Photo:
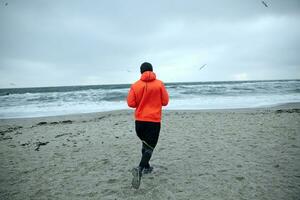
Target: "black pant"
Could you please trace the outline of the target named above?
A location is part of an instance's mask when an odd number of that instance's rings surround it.
[[[150,168],[149,161],[151,158],[154,148],[155,148],[158,141],[160,129],[161,125],[160,122],[151,122],[139,121],[135,121],[135,127],[138,138],[139,137],[142,142],[142,157],[139,166],[142,171],[145,168]]]

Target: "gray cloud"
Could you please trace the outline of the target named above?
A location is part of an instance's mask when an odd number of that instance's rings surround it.
[[[159,77],[165,81],[205,81],[247,79],[279,79],[300,78],[300,60],[297,54],[300,49],[299,32],[298,25],[300,21],[300,2],[296,0],[283,1],[279,0],[268,0],[269,8],[265,8],[260,0],[242,1],[238,0],[218,1],[131,1],[30,1],[16,1],[10,0],[8,6],[0,5],[1,44],[0,49],[0,87],[9,87],[12,81],[19,87],[32,86],[93,84],[114,83],[129,83],[138,78],[138,66],[145,60],[152,62]],[[198,67],[205,63],[209,65],[203,70],[199,71]]]

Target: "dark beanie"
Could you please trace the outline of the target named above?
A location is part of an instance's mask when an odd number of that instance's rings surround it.
[[[142,75],[145,71],[153,71],[152,65],[150,63],[146,62],[145,62],[141,65],[140,70]]]

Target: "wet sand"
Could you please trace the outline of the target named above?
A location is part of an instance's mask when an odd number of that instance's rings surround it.
[[[290,104],[272,108],[224,110],[184,111],[164,111],[162,127],[159,141],[150,163],[155,167],[153,173],[143,176],[140,189],[136,190],[131,187],[132,176],[130,170],[138,164],[141,154],[141,144],[135,134],[132,110],[40,118],[0,120],[0,199],[162,199],[273,199],[300,199],[300,104]]]

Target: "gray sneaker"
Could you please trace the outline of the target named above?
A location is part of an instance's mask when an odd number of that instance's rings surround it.
[[[132,171],[133,178],[132,180],[132,184],[133,188],[138,189],[140,185],[141,180],[142,172],[138,166],[136,169],[135,167]]]

